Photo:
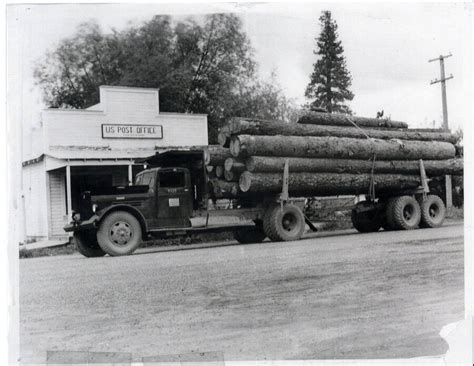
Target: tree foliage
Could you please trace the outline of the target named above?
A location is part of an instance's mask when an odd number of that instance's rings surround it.
[[[305,92],[305,96],[309,99],[314,99],[310,104],[310,109],[318,109],[322,108],[330,113],[334,112],[351,113],[350,108],[343,103],[347,100],[352,100],[354,96],[349,89],[351,85],[351,77],[346,65],[343,48],[341,43],[338,39],[337,24],[333,19],[330,11],[323,11],[320,18],[321,32],[319,36],[316,40],[317,50],[312,52],[318,57]]]
[[[160,88],[160,109],[165,112],[208,113],[210,141],[215,142],[218,127],[230,116],[255,117],[275,119],[286,119],[292,102],[286,99],[274,79],[269,82],[258,81],[251,43],[243,31],[240,19],[233,14],[212,14],[204,17],[200,22],[190,18],[176,23],[168,16],[155,16],[148,22],[120,31],[114,30],[110,33],[104,34],[96,23],[91,21],[80,25],[75,36],[63,40],[39,62],[35,70],[35,78],[43,90],[44,100],[52,108],[85,108],[99,102],[99,85],[113,85],[156,88]]]

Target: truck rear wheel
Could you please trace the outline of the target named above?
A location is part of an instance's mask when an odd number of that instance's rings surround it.
[[[352,210],[351,216],[351,220],[353,225],[356,230],[362,233],[374,232],[378,231],[381,227],[383,222],[383,217],[380,212],[376,207],[370,210],[359,211],[358,208],[367,205],[366,200],[361,202],[357,203],[356,207]]]
[[[427,228],[434,228],[439,227],[443,224],[445,217],[446,213],[446,209],[444,203],[440,197],[436,195],[429,195],[423,200],[419,201],[421,209],[421,214],[420,227]]]
[[[393,221],[393,226],[395,229],[410,230],[415,229],[419,225],[421,217],[421,210],[419,205],[416,199],[410,196],[400,196],[395,199],[391,208],[390,216]]]
[[[124,211],[115,211],[105,217],[101,223],[97,235],[97,239],[100,246],[107,254],[114,256],[127,255],[133,253],[140,244],[142,235],[140,223],[132,214]]]
[[[292,204],[287,204],[282,207],[279,205],[274,205],[268,208],[263,221],[264,233],[273,241],[290,241],[299,240],[303,235],[305,228],[305,222],[303,213],[298,207]]]
[[[265,233],[261,227],[257,227],[253,228],[249,228],[237,230],[234,231],[234,237],[238,242],[243,244],[260,243],[266,238],[266,234]]]
[[[96,235],[96,231],[92,230],[85,231],[78,231],[74,233],[74,237],[75,247],[78,252],[84,256],[89,258],[92,257],[103,257],[106,253],[101,248],[98,244]]]

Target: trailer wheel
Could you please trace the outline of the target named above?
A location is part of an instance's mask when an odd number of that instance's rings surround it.
[[[140,244],[142,235],[141,231],[141,227],[138,220],[130,213],[123,211],[115,211],[104,218],[100,225],[97,235],[97,239],[100,246],[107,254],[114,256],[127,255],[133,253]]]
[[[260,243],[266,238],[266,234],[265,233],[261,227],[254,227],[256,228],[251,228],[236,230],[234,232],[234,237],[238,242],[243,244]]]
[[[434,228],[439,227],[443,224],[445,217],[446,213],[446,209],[444,203],[440,197],[436,195],[428,195],[425,200],[421,200],[419,201],[421,208],[421,214],[420,227],[427,228]]]
[[[394,229],[411,230],[416,228],[420,222],[421,216],[421,211],[420,206],[415,198],[408,196],[400,196],[395,199],[392,206],[391,213],[391,218],[393,222]]]
[[[88,230],[86,231],[78,231],[74,233],[74,237],[75,247],[78,252],[84,256],[89,258],[92,257],[103,257],[106,253],[101,248],[98,244],[95,230]]]
[[[393,206],[396,199],[397,198],[390,198],[385,206],[384,219],[382,223],[382,228],[386,231],[390,231],[395,230],[395,226],[393,220]]]
[[[378,231],[381,227],[383,222],[383,217],[380,213],[380,211],[375,208],[368,211],[358,211],[358,206],[362,206],[366,205],[366,200],[358,203],[351,213],[351,220],[353,225],[356,230],[362,233],[374,232]]]
[[[274,205],[269,207],[264,217],[263,223],[264,231],[269,238],[273,241],[290,241],[299,240],[302,236],[305,229],[305,222],[303,213],[298,207],[292,204],[287,204],[282,207],[279,205]]]

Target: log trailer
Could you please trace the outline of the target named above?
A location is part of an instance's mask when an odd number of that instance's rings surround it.
[[[205,163],[205,149],[190,150],[174,150],[156,154],[142,161],[151,167],[137,174],[134,186],[114,187],[95,192],[83,191],[78,211],[72,213],[72,222],[64,227],[65,232],[73,232],[77,250],[86,257],[130,255],[138,248],[142,241],[152,237],[159,238],[213,231],[233,231],[236,240],[242,243],[258,243],[268,237],[271,241],[291,241],[301,239],[307,224],[312,231],[317,230],[305,214],[306,197],[289,197],[288,184],[291,168],[287,161],[284,166],[282,189],[279,194],[238,194],[231,208],[221,209],[212,209],[210,203],[214,198]],[[437,227],[443,224],[446,209],[443,202],[437,195],[429,195],[429,180],[426,176],[423,163],[420,159],[420,186],[415,189],[379,194],[372,188],[365,199],[356,204],[352,211],[352,223],[359,232],[376,232],[382,227],[386,230],[407,230],[419,227]],[[247,223],[227,225],[208,225],[211,216],[229,216],[238,217]],[[192,218],[205,218],[205,225],[193,226]],[[336,186],[333,196],[338,195]]]

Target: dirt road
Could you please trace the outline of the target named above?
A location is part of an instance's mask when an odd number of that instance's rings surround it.
[[[458,224],[441,228],[406,232],[385,232],[312,238],[290,243],[269,243],[141,254],[125,257],[89,259],[76,255],[20,260],[20,337],[22,362],[46,362],[46,351],[130,352],[133,360],[141,361],[143,357],[159,356],[160,360],[174,360],[200,353],[227,360],[369,358],[399,358],[444,354],[448,347],[438,333],[445,324],[463,319],[463,226]]]

